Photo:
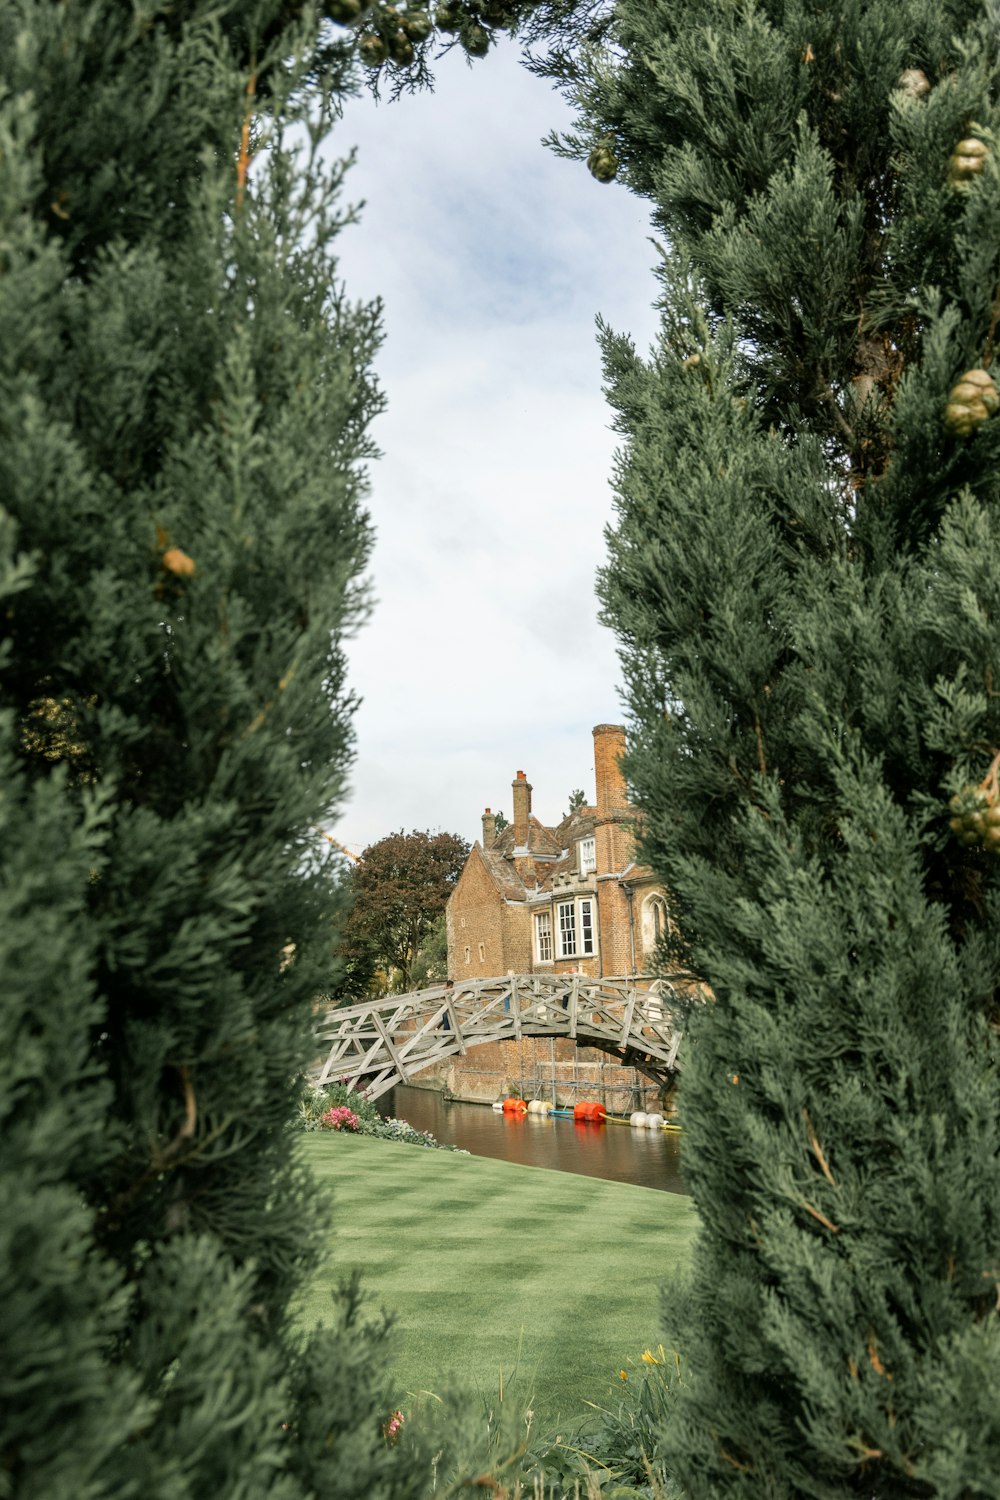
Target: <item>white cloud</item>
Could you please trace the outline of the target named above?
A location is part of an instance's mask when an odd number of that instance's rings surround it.
[[[523,768],[535,787],[534,810],[546,821],[558,819],[574,786],[593,792],[591,726],[620,718],[614,639],[598,623],[593,577],[604,556],[603,529],[611,515],[610,466],[616,442],[603,396],[593,318],[599,312],[643,347],[653,338],[655,285],[644,205],[542,148],[541,136],[570,122],[559,96],[519,66],[514,48],[505,47],[471,69],[454,53],[439,68],[436,92],[376,106],[368,99],[349,102],[333,144],[339,155],[357,143],[360,156],[345,185],[350,201],[366,200],[361,224],[343,233],[340,270],[351,299],[384,298],[387,340],[376,364],[390,403],[373,432],[385,455],[372,469],[370,508],[379,535],[371,571],[377,609],[350,651],[352,686],[365,700],[357,717],[358,756],[337,837],[355,849],[399,827],[442,828],[475,838],[484,805],[510,812],[510,781]]]

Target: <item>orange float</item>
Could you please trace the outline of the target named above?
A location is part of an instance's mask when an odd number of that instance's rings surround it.
[[[505,1098],[503,1101],[503,1112],[506,1114],[526,1114],[528,1107],[527,1102],[522,1099],[516,1098]]]
[[[584,1102],[574,1105],[573,1117],[575,1121],[589,1121],[597,1123],[603,1122],[606,1117],[606,1109],[603,1104],[594,1102]]]

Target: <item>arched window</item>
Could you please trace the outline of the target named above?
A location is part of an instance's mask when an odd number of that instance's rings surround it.
[[[666,901],[662,894],[655,892],[644,898],[641,909],[641,928],[644,969],[653,961],[656,951],[668,932],[669,915]]]

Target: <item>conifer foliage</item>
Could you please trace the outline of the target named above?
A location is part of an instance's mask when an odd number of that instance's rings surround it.
[[[1000,45],[994,9],[969,0],[747,0],[619,0],[606,47],[554,61],[580,107],[583,130],[563,150],[613,154],[619,179],[651,202],[661,246],[662,334],[648,359],[605,329],[606,379],[623,439],[603,603],[621,641],[634,729],[628,769],[644,808],[646,851],[677,899],[687,958],[715,994],[688,1022],[681,1089],[688,1176],[704,1225],[685,1309],[671,1314],[683,1368],[666,1445],[690,1497],[995,1496],[1000,1465],[1000,1141],[996,1030],[1000,1019],[1000,873],[996,837],[1000,735],[1000,424],[995,377],[1000,304]]]
[[[297,1334],[289,1305],[313,1265],[324,1224],[290,1134],[314,996],[329,972],[337,889],[312,830],[340,796],[349,748],[349,708],[340,643],[363,604],[355,583],[370,541],[362,505],[368,422],[380,402],[368,368],[378,337],[377,310],[347,304],[332,278],[341,171],[316,156],[339,77],[303,77],[317,22],[307,6],[293,23],[279,4],[19,0],[0,9],[0,554],[3,619],[0,661],[0,1122],[0,1292],[4,1329],[0,1382],[0,1495],[30,1497],[391,1496],[410,1485],[384,1440],[383,1327],[364,1328],[356,1290],[345,1292],[330,1333]]]

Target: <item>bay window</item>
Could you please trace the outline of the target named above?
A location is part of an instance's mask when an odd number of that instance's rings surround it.
[[[594,903],[592,898],[583,898],[557,903],[558,957],[565,958],[594,955],[596,939]]]

